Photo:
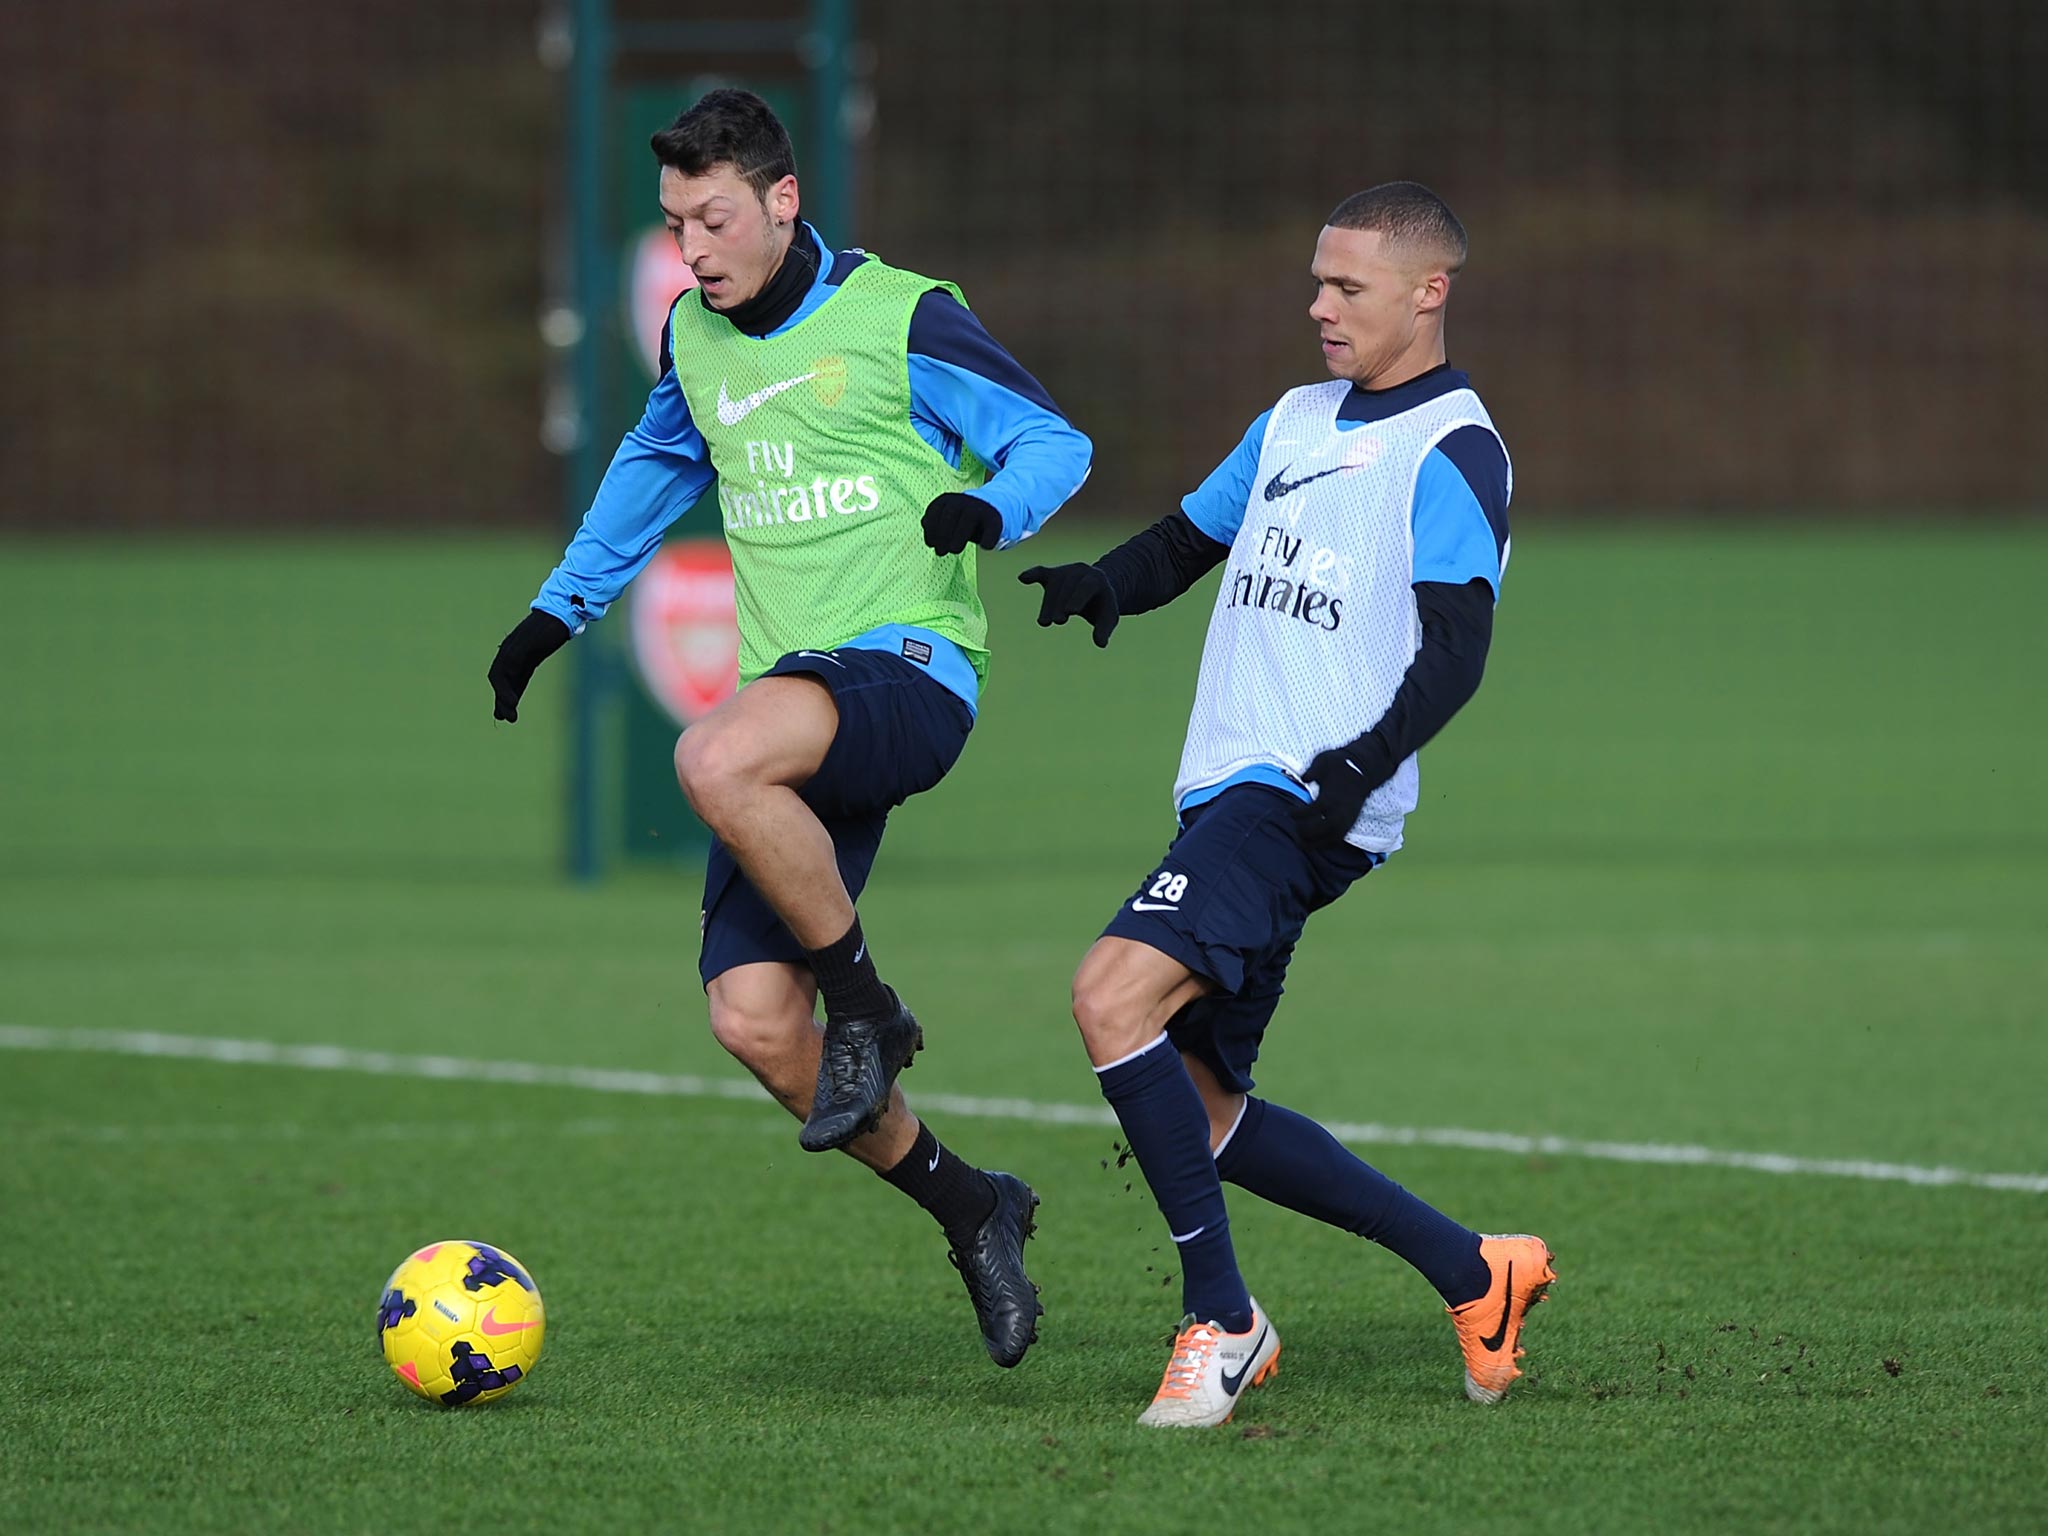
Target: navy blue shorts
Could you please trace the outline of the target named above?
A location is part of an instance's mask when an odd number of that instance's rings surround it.
[[[957,761],[973,724],[973,714],[959,698],[916,665],[893,654],[877,650],[843,649],[832,652],[799,652],[782,657],[764,676],[814,676],[832,692],[839,715],[838,729],[817,774],[798,791],[831,835],[842,880],[856,901],[865,887],[891,809],[937,784]],[[805,951],[739,868],[728,850],[714,837],[709,851],[703,900],[700,974],[705,984],[735,966],[762,961],[803,962]]]
[[[1385,858],[1343,844],[1332,850],[1304,849],[1291,820],[1292,797],[1275,788],[1246,783],[1188,811],[1164,859],[1104,930],[1104,935],[1145,943],[1214,983],[1217,990],[1186,1005],[1167,1025],[1176,1048],[1203,1059],[1226,1089],[1247,1093],[1263,1036],[1282,994],[1285,973],[1308,916],[1334,901]]]

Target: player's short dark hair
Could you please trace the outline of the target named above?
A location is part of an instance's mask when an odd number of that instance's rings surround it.
[[[720,165],[729,165],[763,200],[770,188],[785,177],[796,174],[795,156],[789,134],[766,101],[751,91],[734,88],[713,89],[650,138],[651,148],[661,164],[689,177],[704,176]]]
[[[1445,270],[1454,276],[1462,267],[1469,249],[1465,229],[1442,198],[1420,183],[1396,180],[1353,194],[1339,203],[1326,222],[1330,228],[1380,232],[1387,242],[1416,246],[1443,260]]]

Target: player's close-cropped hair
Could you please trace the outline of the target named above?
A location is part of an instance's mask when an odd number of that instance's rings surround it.
[[[649,144],[660,163],[688,177],[704,176],[720,165],[728,165],[762,197],[780,180],[796,173],[794,150],[787,132],[767,102],[750,90],[721,88],[711,91],[677,116],[670,126],[653,134]]]
[[[1468,251],[1467,232],[1445,202],[1430,189],[1416,182],[1398,181],[1380,185],[1344,198],[1326,221],[1332,228],[1379,232],[1388,244],[1409,246],[1442,260],[1445,271],[1453,276],[1463,267]]]

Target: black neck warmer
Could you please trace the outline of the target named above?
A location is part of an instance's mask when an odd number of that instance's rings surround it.
[[[727,310],[714,310],[743,333],[760,339],[792,317],[817,277],[817,253],[807,227],[800,221],[781,263],[757,295]]]

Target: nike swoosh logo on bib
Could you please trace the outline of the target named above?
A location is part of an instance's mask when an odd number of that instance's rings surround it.
[[[1264,500],[1271,502],[1281,499],[1315,480],[1361,466],[1341,465],[1334,468],[1310,474],[1291,482],[1285,480],[1286,468],[1276,473],[1266,484],[1263,494]]]
[[[716,403],[716,416],[719,423],[727,427],[736,426],[748,415],[772,398],[789,389],[818,377],[817,370],[769,385],[736,401],[729,398],[726,383],[722,378]]]

